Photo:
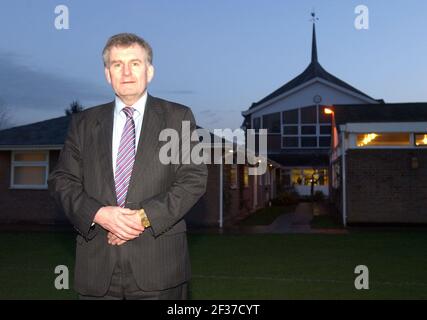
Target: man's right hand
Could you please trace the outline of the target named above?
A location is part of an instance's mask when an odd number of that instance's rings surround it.
[[[134,215],[137,215],[137,210],[132,210],[127,208],[123,208],[115,206],[107,206],[99,209],[94,218],[94,222],[100,225],[105,229],[116,235],[120,238],[124,240],[131,240],[137,237],[144,231],[144,227],[138,222],[140,218],[135,218]]]

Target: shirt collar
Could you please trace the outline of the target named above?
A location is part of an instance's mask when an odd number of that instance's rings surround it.
[[[145,91],[145,92],[138,101],[134,104],[132,106],[135,110],[134,117],[138,117],[138,116],[143,114],[145,109],[147,98],[147,91]],[[127,106],[126,105],[116,94],[115,99],[115,111],[114,109],[115,116],[119,116],[121,114],[120,111]]]

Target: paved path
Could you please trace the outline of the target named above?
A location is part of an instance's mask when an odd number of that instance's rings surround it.
[[[262,225],[256,226],[234,226],[220,230],[216,229],[216,233],[213,229],[213,233],[234,234],[344,234],[348,231],[344,229],[312,229],[310,224],[313,217],[313,213],[317,215],[320,214],[327,214],[322,206],[313,206],[313,204],[308,202],[302,202],[297,205],[294,213],[286,213],[281,215],[271,224],[266,226]]]

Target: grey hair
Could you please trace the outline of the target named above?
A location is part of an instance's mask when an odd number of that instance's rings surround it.
[[[109,62],[109,57],[110,51],[112,47],[128,47],[134,44],[138,44],[145,50],[147,62],[151,65],[153,57],[153,52],[151,47],[148,42],[147,42],[142,38],[132,33],[121,33],[112,36],[109,38],[102,52],[103,61],[105,66],[107,66]]]

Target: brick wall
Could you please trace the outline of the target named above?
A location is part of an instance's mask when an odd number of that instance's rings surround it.
[[[64,214],[57,208],[54,202],[49,195],[48,190],[26,190],[10,189],[11,157],[11,151],[0,151],[0,223],[54,224],[52,223],[68,224],[68,220]],[[186,216],[186,220],[190,226],[218,226],[219,214],[219,175],[220,165],[208,165],[208,180],[206,193],[190,211]],[[238,189],[230,189],[229,174],[229,166],[224,165],[224,191],[229,193],[230,199],[229,205],[224,207],[224,224],[232,223],[237,216],[247,213],[251,210],[253,198],[252,196],[253,178],[250,175],[249,188],[243,188],[242,184],[243,178],[243,166],[238,166]],[[59,151],[50,151],[49,164],[50,171],[52,171],[56,164],[59,156]]]
[[[11,151],[0,151],[0,223],[24,223],[37,224],[68,223],[67,219],[64,214],[57,209],[53,201],[50,197],[47,190],[36,190],[14,189],[10,189],[11,161]],[[50,151],[49,164],[49,170],[53,169],[58,159],[59,151]]]
[[[427,223],[427,149],[416,149],[409,150],[395,149],[368,150],[348,150],[347,155],[347,215],[349,223],[365,222],[380,223]],[[418,168],[412,168],[412,158],[417,158]]]
[[[248,214],[252,211],[253,203],[253,176],[249,176],[249,187],[243,188],[243,165],[237,165],[237,171],[238,181],[237,188],[230,188],[230,165],[223,164],[223,222],[225,226],[232,224],[239,218]],[[191,210],[187,214],[185,219],[190,227],[219,227],[219,206],[220,202],[219,195],[220,165],[212,164],[208,166],[208,176],[207,189],[205,194]]]
[[[206,192],[196,204],[187,214],[184,218],[190,227],[218,226],[219,212],[219,171],[220,165],[207,165],[208,169],[208,180],[207,185]]]

